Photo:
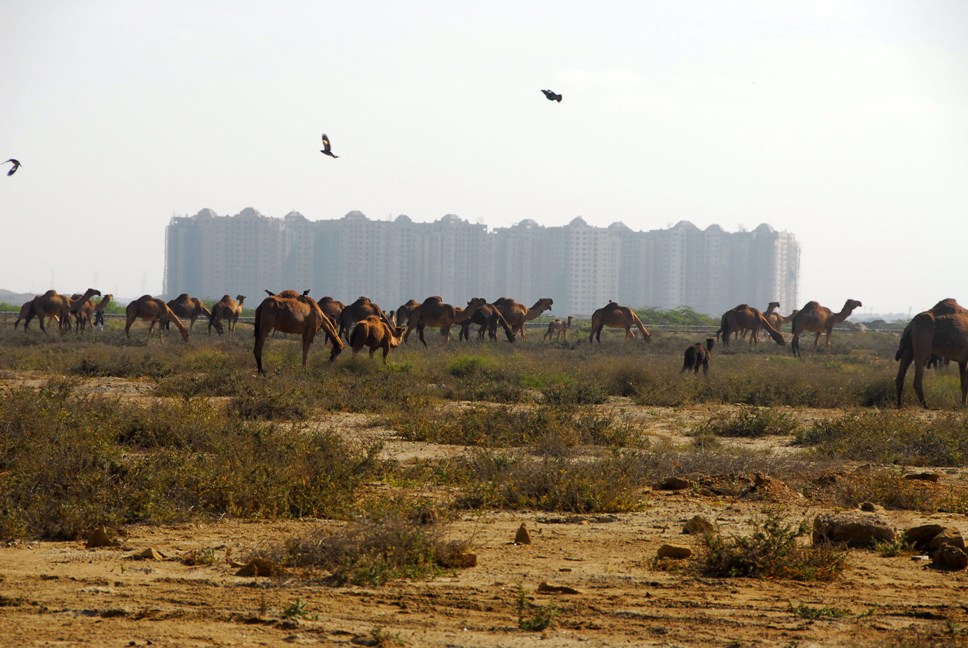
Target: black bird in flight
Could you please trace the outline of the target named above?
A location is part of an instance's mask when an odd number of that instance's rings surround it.
[[[545,89],[541,91],[549,101],[556,101],[560,103],[562,100],[562,95],[558,94],[551,90]]]
[[[334,158],[337,158],[338,156],[332,153],[330,140],[326,134],[322,134],[322,138],[323,148],[321,152]]]
[[[17,159],[10,158],[2,164],[12,163],[12,167],[7,173],[8,176],[11,176],[17,171],[21,164]]]

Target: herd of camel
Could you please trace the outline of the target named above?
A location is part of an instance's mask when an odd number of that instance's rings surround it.
[[[552,308],[552,298],[541,298],[530,307],[506,297],[490,303],[479,297],[471,299],[464,308],[445,303],[436,295],[419,302],[412,300],[387,313],[365,296],[348,305],[326,296],[316,301],[305,291],[301,294],[291,290],[276,293],[266,290],[267,296],[255,310],[253,351],[259,373],[265,374],[261,355],[268,335],[274,331],[302,336],[302,365],[306,365],[309,348],[320,331],[331,346],[330,360],[334,360],[348,343],[355,354],[367,347],[371,358],[380,349],[385,363],[390,350],[408,339],[414,329],[425,346],[424,328],[438,329],[448,339],[452,326],[460,326],[460,340],[470,340],[471,325],[478,325],[477,338],[496,340],[499,327],[510,342],[526,337],[526,324]],[[822,335],[828,348],[834,326],[846,320],[862,302],[849,298],[838,313],[812,300],[786,317],[776,311],[780,304],[772,301],[765,312],[742,303],[722,315],[716,337],[686,348],[682,371],[708,372],[710,355],[716,338],[728,347],[731,339],[748,336],[750,344],[756,344],[761,330],[781,346],[786,344],[780,328],[789,321],[792,327],[791,351],[800,358],[800,335],[815,333],[813,348],[817,349]],[[897,403],[900,408],[905,375],[913,362],[915,368],[914,389],[921,405],[927,408],[922,387],[924,371],[930,360],[953,360],[959,365],[962,405],[968,404],[968,311],[952,299],[944,299],[932,308],[916,315],[903,331],[895,358],[899,363],[896,384]],[[148,336],[157,324],[160,332],[174,325],[186,341],[197,318],[205,316],[210,330],[234,332],[246,297],[225,295],[209,309],[200,299],[183,294],[167,302],[147,294],[127,304],[125,334],[138,319],[149,323]],[[97,304],[91,298],[102,294],[94,288],[67,297],[51,290],[24,303],[14,326],[23,324],[25,332],[34,318],[38,319],[42,332],[56,320],[62,332],[103,326],[104,310],[113,297],[106,293]],[[635,328],[645,342],[650,341],[650,334],[633,309],[610,301],[592,314],[589,341],[599,341],[605,327],[625,329],[626,339],[636,339]],[[544,339],[566,340],[574,318],[549,322]]]

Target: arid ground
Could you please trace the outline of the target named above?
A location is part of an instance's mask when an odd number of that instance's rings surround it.
[[[759,457],[749,468],[714,474],[683,466],[686,488],[667,491],[654,482],[637,493],[638,502],[627,511],[583,513],[509,508],[453,508],[458,488],[444,483],[374,480],[363,487],[368,500],[414,495],[439,503],[448,537],[461,541],[476,558],[476,566],[443,570],[432,578],[396,579],[377,587],[335,583],[324,569],[290,568],[275,576],[237,575],[251,557],[290,538],[329,533],[350,522],[343,520],[294,519],[248,520],[229,517],[187,523],[133,524],[112,531],[116,545],[88,548],[84,538],[58,541],[17,538],[0,546],[0,616],[3,645],[188,646],[232,645],[579,646],[757,646],[966,645],[968,572],[937,569],[916,552],[850,549],[842,574],[830,581],[705,576],[696,566],[705,550],[700,536],[682,533],[686,521],[701,514],[725,536],[749,534],[770,510],[789,521],[810,523],[818,512],[845,509],[845,499],[814,484],[848,483],[853,475],[880,468],[863,461],[831,458],[828,471],[788,480],[789,469],[770,471],[771,462],[795,462],[816,451],[797,443],[791,434],[754,438],[721,438],[715,447]],[[593,407],[657,445],[695,447],[695,426],[714,417],[738,412],[740,404],[696,403],[657,406],[614,395]],[[331,429],[352,444],[382,443],[381,458],[406,466],[456,459],[474,450],[466,446],[407,440],[375,414],[323,411],[298,424]],[[77,380],[77,392],[129,402],[156,400],[153,386],[139,378],[87,377]],[[899,530],[931,522],[968,533],[965,513],[876,505],[875,512]],[[885,466],[900,477],[913,472],[934,472],[941,480],[909,482],[931,494],[963,490],[968,484],[960,467]],[[41,386],[49,376],[45,371],[0,370],[0,389]],[[802,407],[777,407],[806,426],[842,411]],[[689,547],[694,555],[683,560],[656,560],[657,549],[665,543]],[[522,524],[531,542],[514,542]]]

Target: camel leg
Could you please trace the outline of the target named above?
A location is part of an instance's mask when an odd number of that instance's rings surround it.
[[[383,347],[383,362],[386,366],[387,362],[387,358],[390,350],[389,342],[386,342]]]
[[[819,347],[819,340],[822,334],[822,332],[818,332],[815,336],[815,340],[813,348],[815,352],[816,351],[817,351]]]
[[[791,350],[794,356],[802,358],[799,347],[800,333],[795,331],[793,337],[791,341]]]
[[[424,326],[421,322],[417,327],[418,336],[421,342],[426,347],[428,346],[425,340],[424,335]]]
[[[310,328],[307,326],[304,330],[302,337],[302,366],[305,367],[307,363],[308,353],[311,344],[313,339],[310,333]]]
[[[968,405],[968,362],[964,361],[958,362],[960,376],[961,394],[961,405],[964,406]]]
[[[257,334],[253,351],[255,359],[257,364],[258,374],[265,375],[262,362],[262,353],[267,332],[263,331],[259,331],[259,334]]]
[[[920,361],[915,361],[915,365],[914,367],[915,373],[913,383],[914,389],[921,404],[926,410],[928,407],[925,400],[923,389],[923,378],[925,366],[925,363]]]
[[[897,405],[900,409],[902,405],[902,396],[905,377],[909,367],[913,359],[913,354],[907,351],[899,360],[899,369],[895,380],[896,386]]]

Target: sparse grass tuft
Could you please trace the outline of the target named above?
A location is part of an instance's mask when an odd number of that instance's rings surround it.
[[[768,407],[760,407],[744,406],[736,414],[723,414],[712,417],[700,425],[694,430],[693,434],[698,436],[708,434],[727,437],[746,437],[753,438],[771,435],[788,435],[793,433],[799,425],[795,417],[790,413],[781,411]]]

